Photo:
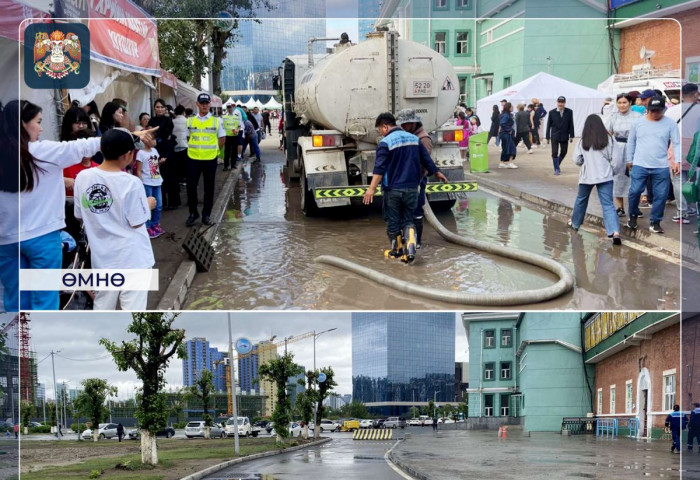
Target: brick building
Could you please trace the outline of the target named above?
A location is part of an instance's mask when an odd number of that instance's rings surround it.
[[[682,375],[680,403],[682,409],[685,411],[691,410],[692,404],[696,402],[700,402],[700,314],[695,313],[683,315],[681,339],[682,345]]]
[[[681,401],[680,336],[680,315],[676,313],[656,312],[607,312],[595,315],[585,321],[584,330],[585,343],[584,356],[586,363],[595,365],[594,399],[593,406],[597,417],[609,417],[621,420],[636,418],[640,425],[638,438],[658,438],[663,433],[664,421],[674,404]]]

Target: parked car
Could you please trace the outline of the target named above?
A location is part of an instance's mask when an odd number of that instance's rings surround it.
[[[322,419],[320,423],[320,432],[322,433],[325,431],[337,432],[340,431],[341,425],[331,420],[326,419]]]
[[[175,436],[175,430],[172,426],[168,426],[156,433],[156,437],[160,437],[171,438]],[[136,440],[140,438],[140,430],[137,426],[137,428],[130,430],[128,433],[129,440],[130,439]]]
[[[427,426],[432,425],[432,418],[429,416],[425,415],[421,415],[420,414],[419,419],[421,422],[421,426]]]
[[[443,418],[438,419],[438,423],[441,424],[452,424],[456,422],[452,419],[447,417],[443,417]]]
[[[409,419],[407,423],[408,426],[422,426],[422,423],[420,419],[418,418],[411,418],[413,419]]]
[[[100,423],[98,429],[98,436],[100,439],[117,437],[117,429],[118,425],[113,423]],[[93,435],[92,429],[87,429],[80,435],[84,439],[91,439]]]
[[[406,421],[404,417],[389,417],[382,423],[382,428],[391,428],[393,429],[400,428],[402,429],[406,427]]]
[[[295,422],[291,422],[293,423],[290,423],[288,428],[290,437],[299,437],[302,435],[303,429],[299,423]],[[276,436],[277,434],[274,428],[274,426],[269,433],[270,433],[271,436]]]
[[[360,428],[373,428],[373,420],[369,419],[364,419],[360,421]]]
[[[40,427],[44,425],[39,422],[31,421],[28,426],[31,427]]]
[[[185,431],[186,438],[201,437],[205,436],[205,421],[192,421],[186,424]],[[213,423],[210,428],[210,438],[226,438],[226,433],[223,427],[219,424]]]
[[[267,425],[270,422],[266,420],[260,420],[254,423],[255,428],[256,427],[259,427],[262,431],[262,429],[266,429]]]
[[[386,420],[386,418],[381,418],[383,419],[375,419],[373,422],[373,428],[383,428],[383,425]]]

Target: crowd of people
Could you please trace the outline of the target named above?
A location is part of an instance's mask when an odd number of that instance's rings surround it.
[[[162,99],[154,101],[153,112],[141,112],[134,126],[128,116],[128,103],[118,97],[106,103],[100,112],[94,101],[84,105],[74,101],[65,112],[60,127],[59,141],[42,140],[42,108],[28,101],[12,101],[3,107],[0,119],[0,136],[8,150],[20,151],[20,162],[2,162],[0,193],[4,204],[0,250],[0,267],[5,309],[18,311],[20,303],[17,272],[19,268],[40,269],[68,268],[67,260],[90,240],[87,268],[151,269],[155,263],[150,240],[165,234],[160,222],[164,210],[181,208],[181,185],[187,185],[188,226],[194,225],[199,217],[197,192],[200,176],[204,176],[204,198],[201,223],[210,226],[217,165],[228,160],[225,170],[235,168],[248,146],[255,161],[260,161],[259,141],[271,130],[270,112],[242,107],[231,108],[222,116],[214,115],[209,94],[198,95],[196,112],[179,105],[173,108]],[[116,292],[99,291],[90,295],[95,309],[114,310],[119,301],[123,309],[146,309],[147,291]],[[22,291],[21,304],[23,309],[56,310],[60,303],[58,291]],[[224,160],[219,158],[219,150],[225,150]]]

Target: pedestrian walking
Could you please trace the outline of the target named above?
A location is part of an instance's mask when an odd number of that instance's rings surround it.
[[[154,115],[148,122],[149,127],[159,127],[155,134],[156,143],[155,147],[162,158],[170,160],[174,158],[174,152],[175,142],[172,138],[174,127],[173,119],[169,115],[166,103],[160,98],[155,100],[154,105]],[[170,211],[182,205],[180,194],[180,188],[177,167],[174,161],[169,161],[162,164],[160,168],[160,174],[162,174],[162,205]]]
[[[14,426],[13,430],[15,435],[15,439],[19,439],[19,424],[15,423]]]
[[[670,429],[672,437],[671,453],[680,453],[680,439],[682,430],[686,428],[687,422],[686,416],[680,411],[680,407],[677,404],[673,406],[673,411],[665,418],[665,426]]]
[[[700,403],[693,403],[694,409],[690,413],[689,417],[688,426],[687,448],[689,452],[693,451],[694,442],[696,439],[700,451]]]
[[[432,419],[432,423],[433,431],[437,431],[438,429],[438,418],[436,414],[435,414]]]
[[[530,132],[531,128],[530,117],[530,113],[525,110],[525,105],[521,103],[517,105],[517,111],[515,115],[515,125],[516,131],[515,142],[516,148],[522,139],[528,154],[532,154],[532,145],[530,139]]]
[[[162,186],[164,181],[161,175],[161,166],[169,160],[161,155],[156,148],[156,140],[151,136],[146,136],[142,141],[144,148],[138,151],[136,155],[134,174],[142,181],[147,197],[152,197],[156,199],[156,206],[152,209],[150,219],[146,221],[146,225],[149,238],[154,239],[166,233],[160,226],[160,220],[163,207],[163,197]]]
[[[122,423],[120,421],[117,426],[117,434],[119,442],[121,443],[123,438],[125,435],[124,431],[124,427]]]
[[[616,98],[617,111],[610,114],[606,121],[606,128],[613,137],[614,141],[613,159],[615,165],[626,165],[625,154],[630,130],[632,124],[642,117],[639,113],[631,110],[632,103],[632,99],[630,95],[626,93],[620,93]],[[613,182],[613,195],[617,214],[620,218],[626,216],[624,205],[624,199],[629,195],[630,181],[629,172],[627,168],[620,168],[615,171]]]
[[[498,146],[500,142],[499,137],[498,139],[499,123],[500,113],[497,105],[493,105],[493,109],[491,117],[491,123],[489,131],[487,138],[487,144],[489,143],[491,138],[496,138],[496,146]]]
[[[223,116],[224,128],[226,132],[226,136],[224,150],[224,165],[223,170],[226,171],[236,167],[238,146],[238,132],[241,125],[240,119],[240,115],[234,114],[233,104],[227,104],[226,108],[226,112]]]
[[[379,115],[374,124],[382,138],[377,147],[372,180],[363,198],[363,204],[370,205],[377,188],[381,182],[383,198],[383,211],[387,226],[387,234],[392,248],[386,255],[397,258],[405,258],[408,263],[415,259],[417,245],[413,215],[417,205],[420,182],[423,174],[421,168],[425,169],[428,175],[433,175],[447,184],[447,179],[439,170],[430,157],[426,149],[417,137],[399,128],[393,115],[388,112]]]
[[[566,98],[560,95],[557,99],[557,107],[549,112],[547,120],[546,133],[546,139],[549,144],[551,141],[551,148],[554,171],[554,175],[561,175],[560,166],[566,156],[568,149],[568,143],[572,142],[575,135],[573,117],[573,111],[565,107],[566,103]]]
[[[568,225],[575,230],[579,229],[584,220],[589,198],[593,188],[596,187],[603,214],[604,222],[607,236],[612,239],[614,245],[621,245],[619,221],[613,202],[613,180],[614,174],[613,153],[614,147],[612,138],[606,129],[599,115],[593,114],[588,116],[585,122],[581,138],[574,151],[574,159],[576,164],[580,166],[578,193],[575,202],[572,217]],[[620,168],[624,168],[623,163]]]
[[[514,124],[514,120],[512,114],[512,106],[510,102],[506,102],[500,115],[499,120],[499,137],[501,145],[501,154],[499,168],[507,168],[516,169],[519,167],[513,162],[517,154],[516,147],[514,140],[515,131]]]
[[[184,105],[177,105],[174,111],[173,126],[173,130],[172,134],[176,141],[174,148],[174,158],[176,174],[178,182],[178,187],[186,185],[187,169],[187,161],[188,135],[186,111]],[[180,207],[173,205],[164,209],[167,210],[173,210]]]
[[[629,218],[627,226],[632,229],[637,229],[637,220],[640,212],[639,207],[640,197],[646,186],[647,178],[652,180],[651,193],[653,197],[653,201],[650,218],[650,231],[660,234],[664,232],[660,224],[663,218],[665,205],[668,195],[670,175],[669,170],[668,154],[669,144],[673,149],[675,161],[673,169],[677,174],[680,170],[680,137],[676,123],[669,118],[664,116],[665,104],[664,99],[659,96],[655,96],[649,101],[647,115],[632,124],[627,144],[626,161],[630,171],[631,183],[628,202],[629,208]]]
[[[463,161],[467,159],[468,148],[469,144],[469,138],[473,131],[474,130],[470,121],[466,114],[461,111],[458,114],[458,118],[454,124],[462,127],[462,132],[463,136],[462,140],[458,143],[460,155],[460,157]]]
[[[185,226],[192,227],[200,216],[198,212],[198,186],[200,177],[204,176],[204,199],[202,211],[202,225],[212,225],[210,217],[214,202],[215,179],[218,160],[218,150],[224,146],[226,133],[221,119],[213,116],[209,111],[211,99],[209,93],[199,93],[196,103],[198,110],[198,114],[188,119],[187,125],[189,132],[188,148],[187,191],[189,214]]]

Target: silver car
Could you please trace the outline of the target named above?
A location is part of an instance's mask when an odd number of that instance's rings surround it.
[[[100,439],[111,438],[117,437],[117,429],[118,425],[113,423],[100,423],[98,430],[98,436]],[[91,439],[94,432],[90,429],[86,429],[80,436],[84,439]]]
[[[187,438],[200,437],[204,438],[205,434],[205,421],[192,421],[188,422],[185,428],[185,434]],[[210,430],[210,438],[225,438],[226,434],[225,430],[221,425],[216,423],[212,423]]]

